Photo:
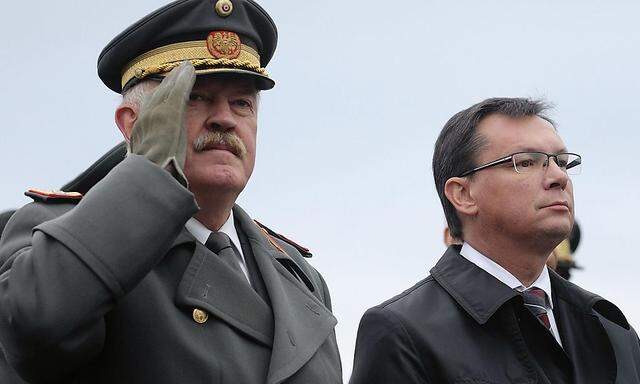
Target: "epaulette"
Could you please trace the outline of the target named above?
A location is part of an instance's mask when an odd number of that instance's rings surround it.
[[[32,188],[23,193],[27,196],[30,197],[35,201],[38,202],[38,201],[48,203],[73,203],[78,202],[82,199],[83,195],[78,192],[71,192],[57,191],[51,190],[49,191]]]
[[[275,232],[258,221],[254,219],[254,221],[263,231],[267,236],[271,244],[282,252],[286,253],[278,244],[271,239],[271,237],[276,238],[287,243],[292,246],[299,251],[301,255],[307,258],[312,257],[312,254],[308,248],[302,246],[295,242],[280,234]]]

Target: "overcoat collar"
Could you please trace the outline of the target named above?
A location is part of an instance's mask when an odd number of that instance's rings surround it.
[[[557,304],[553,310],[559,324],[565,352],[570,356],[574,368],[576,382],[591,382],[614,383],[616,376],[616,360],[613,348],[599,318],[601,316],[625,329],[629,329],[629,324],[620,310],[608,301],[565,280],[552,271],[549,271],[554,299]],[[467,260],[459,254],[460,246],[451,246],[430,272],[433,277],[466,312],[480,324],[484,324],[503,304],[517,296],[517,293],[474,264]],[[573,328],[571,324],[581,324]],[[595,350],[599,353],[587,353]]]
[[[273,384],[280,383],[294,374],[307,363],[329,336],[337,323],[336,319],[326,307],[314,296],[306,285],[291,274],[281,263],[285,260],[289,263],[296,263],[290,256],[273,246],[258,227],[239,206],[234,206],[234,214],[238,223],[249,240],[271,301],[274,320],[273,345],[267,380],[267,384]],[[298,272],[303,270],[297,267]]]
[[[244,278],[232,270],[230,266],[211,253],[206,247],[199,242],[185,229],[174,242],[174,247],[187,243],[193,243],[193,253],[183,275],[178,287],[175,299],[177,306],[203,310],[214,316],[266,346],[271,346],[273,339],[273,316],[270,308],[251,287]]]
[[[456,245],[449,247],[445,253],[435,266],[430,271],[432,276],[465,311],[476,321],[480,324],[486,323],[489,319],[504,303],[517,296],[517,293],[491,275],[460,255],[460,246]]]
[[[620,309],[612,303],[598,295],[585,290],[561,277],[555,272],[550,270],[550,277],[553,291],[556,296],[566,302],[571,304],[576,310],[585,314],[592,315],[596,312],[606,318],[610,321],[628,330],[630,326],[626,318]]]
[[[611,303],[599,296],[587,291],[564,279],[550,270],[552,289],[558,303],[553,313],[558,322],[565,352],[570,358],[574,367],[575,382],[615,383],[617,374],[617,362],[613,346],[600,318],[603,317],[625,329],[629,329],[629,324],[620,310]],[[584,353],[587,351],[597,351],[597,353]],[[577,324],[580,326],[571,326]]]
[[[328,309],[314,296],[306,285],[291,274],[282,264],[291,263],[297,265],[295,260],[271,244],[260,229],[238,205],[232,208],[236,223],[248,239],[271,302],[270,308],[253,289],[224,263],[214,256],[185,230],[174,242],[174,247],[191,242],[195,243],[194,253],[184,273],[176,295],[176,305],[203,309],[257,341],[272,348],[267,380],[267,384],[280,384],[306,364],[330,335],[337,321]],[[303,275],[301,279],[310,281],[309,276]],[[297,273],[303,273],[304,269],[297,267]]]

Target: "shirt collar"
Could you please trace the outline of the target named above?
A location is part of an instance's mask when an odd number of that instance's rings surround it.
[[[202,244],[206,244],[206,242],[212,232],[195,218],[191,217],[185,224],[186,229]],[[232,243],[239,252],[242,257],[244,257],[237,232],[235,226],[234,218],[233,214],[229,214],[229,217],[219,230],[219,232],[222,232],[228,235]]]
[[[475,249],[469,244],[465,242],[462,247],[460,254],[466,259],[485,271],[510,288],[521,292],[531,287],[536,287],[541,289],[545,292],[550,308],[553,309],[553,304],[551,292],[551,285],[547,266],[545,265],[541,273],[533,284],[528,287],[524,287],[522,283],[512,274],[504,268],[492,260]]]

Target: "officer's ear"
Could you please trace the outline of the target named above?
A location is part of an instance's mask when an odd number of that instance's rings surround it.
[[[470,181],[468,177],[452,177],[447,180],[445,184],[444,191],[445,195],[450,202],[459,213],[469,216],[475,216],[478,211],[478,207],[474,198],[470,190]]]
[[[123,103],[115,110],[115,122],[127,142],[129,141],[134,124],[136,122],[138,115],[138,109],[136,106],[129,103]]]

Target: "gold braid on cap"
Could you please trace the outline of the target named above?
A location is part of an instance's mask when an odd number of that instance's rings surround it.
[[[207,47],[207,40],[200,41],[182,42],[157,48],[137,57],[126,66],[121,79],[121,85],[123,89],[127,83],[134,78],[141,79],[156,74],[167,73],[184,61],[190,61],[197,71],[205,71],[209,69],[213,72],[225,69],[241,69],[251,71],[261,75],[268,76],[266,70],[260,66],[260,59],[256,50],[246,44],[241,44],[240,51],[235,58],[215,58]]]

